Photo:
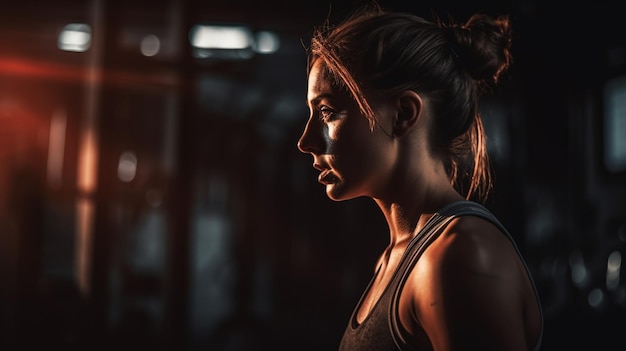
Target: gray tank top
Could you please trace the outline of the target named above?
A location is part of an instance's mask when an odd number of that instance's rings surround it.
[[[356,318],[357,312],[366,294],[373,282],[373,277],[352,313],[339,347],[339,351],[375,351],[392,350],[399,351],[418,350],[403,334],[399,319],[397,308],[401,288],[415,264],[425,250],[438,236],[449,222],[456,217],[472,215],[486,219],[498,227],[511,241],[525,267],[535,291],[535,295],[539,301],[538,294],[529,270],[520,252],[511,235],[489,210],[476,202],[464,200],[448,204],[434,214],[416,236],[410,242],[390,282],[366,318],[359,324]],[[532,350],[539,350],[543,332],[543,325],[539,341]]]

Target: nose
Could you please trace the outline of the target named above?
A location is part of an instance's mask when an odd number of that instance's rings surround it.
[[[297,144],[299,150],[304,153],[319,154],[322,148],[322,139],[319,123],[316,123],[313,118],[309,118],[302,134]]]

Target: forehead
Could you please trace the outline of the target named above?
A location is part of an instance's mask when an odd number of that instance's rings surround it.
[[[316,59],[312,65],[308,75],[308,90],[309,98],[312,98],[311,94],[316,93],[323,91],[328,91],[332,88],[330,82],[330,75],[326,66],[322,59]]]
[[[309,103],[314,102],[320,98],[324,97],[345,98],[347,95],[344,89],[340,89],[335,82],[332,75],[323,60],[317,58],[312,65],[308,75],[308,84],[307,99]]]

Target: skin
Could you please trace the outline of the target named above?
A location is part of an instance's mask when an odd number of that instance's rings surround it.
[[[341,201],[364,196],[372,198],[380,208],[389,226],[390,242],[378,261],[378,272],[357,313],[359,323],[365,319],[389,282],[408,243],[437,210],[449,203],[464,199],[451,185],[441,160],[431,154],[427,145],[429,122],[433,117],[428,99],[413,91],[406,91],[394,98],[372,103],[377,122],[372,130],[349,93],[332,86],[325,71],[323,61],[317,59],[309,72],[307,99],[310,115],[298,144],[299,149],[313,157],[313,166],[320,171],[319,182],[325,186],[327,196],[332,200]],[[400,295],[399,314],[401,325],[420,349],[449,350],[526,350],[535,345],[539,337],[541,325],[540,313],[531,283],[518,256],[509,240],[490,223],[478,217],[464,216],[452,221],[424,253],[414,268]]]

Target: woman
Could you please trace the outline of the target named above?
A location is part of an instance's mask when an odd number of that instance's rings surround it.
[[[480,14],[473,15],[465,24],[446,24],[439,20],[429,21],[411,14],[387,12],[375,6],[358,11],[336,27],[325,26],[316,30],[309,49],[307,101],[310,115],[298,144],[301,151],[312,155],[314,168],[320,171],[318,181],[325,186],[327,196],[335,202],[365,196],[376,201],[388,224],[390,241],[377,263],[373,277],[355,308],[341,342],[340,350],[526,350],[539,348],[543,329],[542,311],[535,287],[526,265],[509,233],[480,202],[485,200],[491,185],[485,139],[478,107],[480,94],[504,72],[510,63],[511,32],[508,17],[493,18]]]

